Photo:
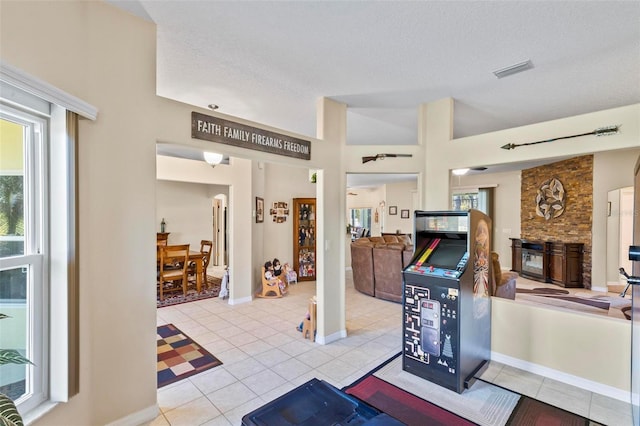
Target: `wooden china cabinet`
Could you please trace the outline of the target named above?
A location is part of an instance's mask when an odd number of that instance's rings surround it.
[[[316,280],[316,198],[294,198],[292,203],[293,215],[293,266],[298,275],[298,281]]]

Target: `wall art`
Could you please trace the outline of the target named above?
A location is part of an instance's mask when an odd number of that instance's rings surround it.
[[[550,178],[543,183],[537,191],[535,202],[536,202],[536,214],[541,217],[543,217],[547,220],[558,217],[563,214],[565,209],[566,195],[563,185],[559,179],[555,178]]]
[[[286,222],[287,217],[289,214],[289,210],[287,202],[274,202],[270,211],[270,215],[272,215],[272,221],[276,223],[281,223]]]

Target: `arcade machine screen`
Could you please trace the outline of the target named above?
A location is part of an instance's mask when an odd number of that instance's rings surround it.
[[[416,250],[416,254],[406,271],[435,276],[450,277],[457,278],[466,264],[467,256],[467,243],[465,239],[458,236],[449,234],[447,238],[434,237],[422,239],[423,244]]]

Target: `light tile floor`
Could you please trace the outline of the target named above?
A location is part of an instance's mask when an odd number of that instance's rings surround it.
[[[401,350],[402,323],[401,304],[376,299],[357,292],[353,287],[348,271],[346,295],[348,337],[326,345],[315,344],[304,338],[296,329],[306,312],[309,298],[315,293],[315,282],[302,282],[292,285],[288,295],[280,299],[258,299],[242,305],[230,305],[222,299],[211,299],[158,309],[157,325],[172,323],[221,360],[223,365],[159,389],[157,395],[161,414],[149,425],[241,425],[242,416],[315,377],[326,381],[339,388],[346,386]],[[623,426],[632,424],[629,404],[510,367],[493,361],[483,379],[609,425]]]

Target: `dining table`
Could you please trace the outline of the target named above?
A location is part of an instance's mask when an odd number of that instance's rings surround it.
[[[196,269],[196,289],[199,294],[202,288],[203,268],[204,253],[198,251],[194,251],[190,250],[188,258],[189,262],[194,262]],[[157,262],[160,263],[160,247],[157,247]]]
[[[196,267],[196,289],[199,294],[202,288],[203,268],[203,264],[204,254],[199,251],[193,251],[189,250],[189,261],[195,263]]]

